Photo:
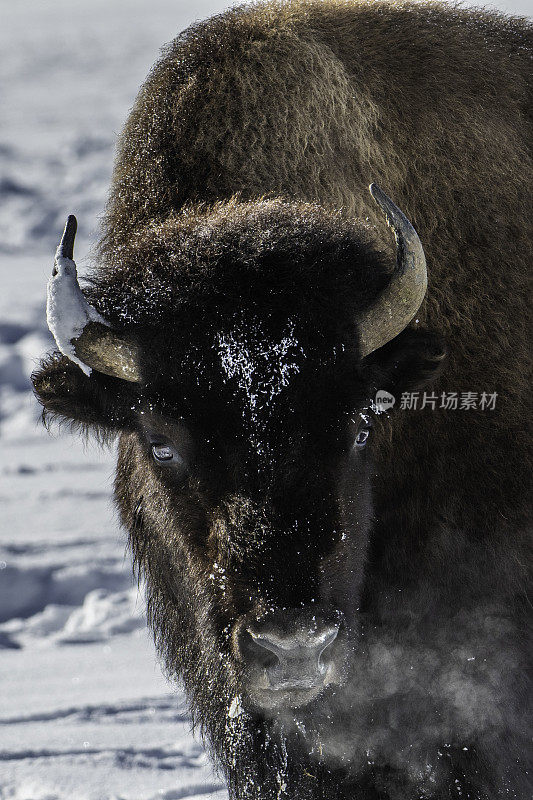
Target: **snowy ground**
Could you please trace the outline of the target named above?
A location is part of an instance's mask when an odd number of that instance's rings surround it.
[[[174,0],[22,0],[5,6],[0,33],[2,56],[2,129],[0,139],[0,417],[0,800],[129,800],[227,797],[220,780],[213,775],[201,746],[190,734],[190,720],[181,691],[171,689],[161,674],[144,621],[142,596],[132,583],[130,564],[110,500],[113,457],[64,434],[51,439],[37,423],[38,410],[29,390],[29,375],[40,355],[51,346],[44,315],[45,289],[57,240],[68,212],[77,214],[80,226],[75,252],[81,273],[105,202],[115,136],[160,46],[193,20],[222,9],[221,0],[197,0],[194,6]],[[532,13],[531,0],[517,0],[506,8],[515,13]]]
[[[3,289],[0,301],[0,649],[0,798],[22,800],[128,800],[227,797],[219,778],[213,775],[201,745],[190,734],[190,720],[182,693],[168,686],[159,668],[143,615],[143,598],[132,581],[124,534],[118,527],[110,500],[113,457],[66,435],[50,437],[37,425],[38,409],[29,392],[29,375],[39,355],[51,346],[44,315],[45,289],[57,238],[68,212],[76,213],[81,224],[76,249],[81,272],[103,207],[111,168],[114,138],[160,46],[194,19],[221,9],[221,3],[199,2],[194,7],[169,0],[89,0],[17,1],[3,17],[0,36],[3,57],[2,130],[0,141],[0,265]]]

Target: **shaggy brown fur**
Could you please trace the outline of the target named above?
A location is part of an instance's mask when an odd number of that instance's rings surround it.
[[[389,240],[381,215],[365,189],[371,179],[381,184],[411,219],[423,241],[429,268],[430,291],[418,319],[447,337],[450,359],[442,389],[500,392],[496,414],[476,416],[476,444],[469,459],[453,466],[454,493],[459,469],[466,499],[481,479],[490,481],[491,516],[508,503],[519,519],[530,466],[516,445],[530,416],[531,303],[528,287],[533,218],[531,211],[531,132],[530,57],[533,36],[530,25],[498,15],[444,7],[438,4],[334,2],[320,3],[293,2],[238,9],[193,27],[169,47],[147,81],[122,135],[101,251],[102,264],[121,262],[120,248],[137,237],[141,226],[161,219],[187,202],[225,199],[238,191],[243,199],[274,195],[344,208],[349,215],[375,223],[383,247]],[[472,438],[472,417],[454,414],[452,431],[448,414],[428,414],[396,421],[401,441],[408,440],[404,426],[428,424],[435,442],[452,437],[451,453],[463,451],[463,443]],[[512,501],[491,464],[503,460],[519,495]],[[408,467],[402,458],[402,471],[411,475],[416,454],[411,452]],[[488,465],[480,477],[479,464]]]
[[[141,388],[95,374],[88,378],[64,358],[52,357],[33,380],[46,411],[109,433],[122,431],[116,492],[137,561],[149,580],[149,616],[170,672],[183,675],[197,716],[237,798],[307,798],[527,800],[531,795],[527,733],[531,667],[527,590],[531,583],[531,408],[529,260],[533,238],[531,206],[531,98],[528,87],[533,36],[527,21],[435,3],[329,2],[267,3],[238,8],[193,27],[168,46],[143,88],[121,138],[91,297],[102,313],[143,341],[145,382]],[[355,681],[349,703],[304,718],[308,731],[303,741],[284,719],[287,741],[264,720],[250,716],[228,721],[227,705],[241,685],[230,647],[220,632],[248,609],[243,598],[253,580],[305,573],[307,586],[289,597],[279,585],[272,589],[280,605],[308,601],[318,586],[317,565],[328,549],[322,541],[310,552],[305,537],[283,545],[283,560],[267,549],[264,564],[244,561],[236,543],[244,529],[252,536],[265,509],[261,467],[244,455],[238,409],[210,359],[214,332],[241,314],[279,332],[288,319],[296,320],[309,367],[291,400],[277,408],[281,422],[263,421],[275,446],[268,494],[279,515],[294,513],[280,496],[291,487],[294,509],[318,530],[332,529],[332,507],[344,451],[332,430],[383,387],[397,395],[436,375],[442,347],[419,323],[446,339],[449,360],[432,392],[498,392],[495,411],[400,411],[377,421],[370,465],[359,467],[373,486],[374,508],[359,498],[358,562],[352,568],[352,605],[359,609],[367,641],[353,656]],[[412,327],[361,364],[356,348],[356,315],[380,292],[390,268],[390,235],[365,186],[376,180],[412,220],[425,247],[429,274],[429,294]],[[215,442],[187,488],[157,474],[139,432],[137,412],[151,409],[188,421],[196,440]],[[213,596],[206,577],[220,553],[220,539],[236,544],[227,569],[241,565],[225,599]],[[368,221],[375,229],[350,222],[353,217]]]

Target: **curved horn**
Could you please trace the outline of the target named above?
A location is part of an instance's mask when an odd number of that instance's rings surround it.
[[[78,282],[76,265],[73,259],[73,252],[77,223],[75,216],[69,215],[61,241],[57,249],[52,275],[48,283],[47,300],[47,323],[60,351],[89,375],[93,369],[108,375],[137,383],[140,379],[138,364],[138,349],[135,343],[126,337],[113,331],[110,325],[86,299]]]
[[[389,283],[373,304],[359,316],[359,329],[361,357],[365,357],[375,350],[381,347],[400,333],[414,317],[421,305],[427,289],[427,270],[423,247],[415,230],[404,214],[376,184],[372,183],[369,187],[372,196],[384,212],[389,226],[394,231],[397,247],[397,263]]]

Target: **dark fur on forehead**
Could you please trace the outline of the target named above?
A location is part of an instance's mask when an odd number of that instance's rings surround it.
[[[173,317],[179,329],[186,332],[190,316],[226,320],[242,308],[261,309],[282,319],[292,313],[296,304],[302,308],[307,305],[307,314],[311,320],[318,314],[324,316],[329,310],[338,320],[344,316],[341,312],[342,305],[353,323],[357,311],[367,306],[387,281],[385,258],[370,243],[370,231],[348,220],[340,212],[327,212],[316,205],[275,200],[244,202],[234,200],[211,207],[199,206],[168,216],[165,221],[142,228],[119,248],[112,251],[94,273],[92,296],[102,313],[116,325],[154,325]]]
[[[375,367],[358,372],[357,314],[377,296],[387,281],[393,264],[372,245],[372,230],[349,219],[342,212],[328,211],[316,205],[275,199],[243,202],[235,197],[224,204],[190,206],[142,228],[107,255],[94,270],[86,295],[111,324],[134,334],[142,345],[142,365],[145,399],[173,414],[193,408],[196,420],[203,409],[208,418],[229,407],[215,350],[216,335],[237,328],[246,336],[246,330],[254,335],[256,325],[275,341],[284,336],[288,324],[296,324],[299,344],[306,349],[306,398],[300,393],[299,402],[313,405],[308,411],[316,416],[319,402],[326,408],[330,393],[335,395],[334,409],[362,403],[374,381]],[[77,417],[80,424],[111,431],[130,426],[138,401],[136,387],[95,374],[88,378],[65,359],[54,359],[35,378],[35,389],[50,418],[56,416]],[[421,340],[419,346],[413,341],[417,359],[424,361],[442,346]],[[68,387],[57,401],[46,387],[58,381]],[[100,383],[111,392],[112,400],[106,405]],[[418,341],[420,333],[411,331],[411,338]]]

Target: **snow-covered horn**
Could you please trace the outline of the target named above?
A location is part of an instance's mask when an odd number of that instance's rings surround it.
[[[404,214],[376,184],[372,183],[369,187],[371,195],[384,212],[388,224],[394,232],[397,248],[397,260],[396,267],[387,286],[370,307],[359,315],[360,351],[362,358],[381,347],[400,333],[414,317],[421,305],[427,289],[427,272],[425,256],[421,242],[414,228]]]
[[[104,374],[137,383],[140,379],[138,364],[138,349],[135,343],[123,335],[113,330],[110,325],[86,299],[78,282],[76,265],[73,259],[73,252],[77,223],[75,216],[69,215],[61,241],[57,249],[51,278],[48,283],[47,298],[47,322],[60,351],[89,375],[93,369]]]

